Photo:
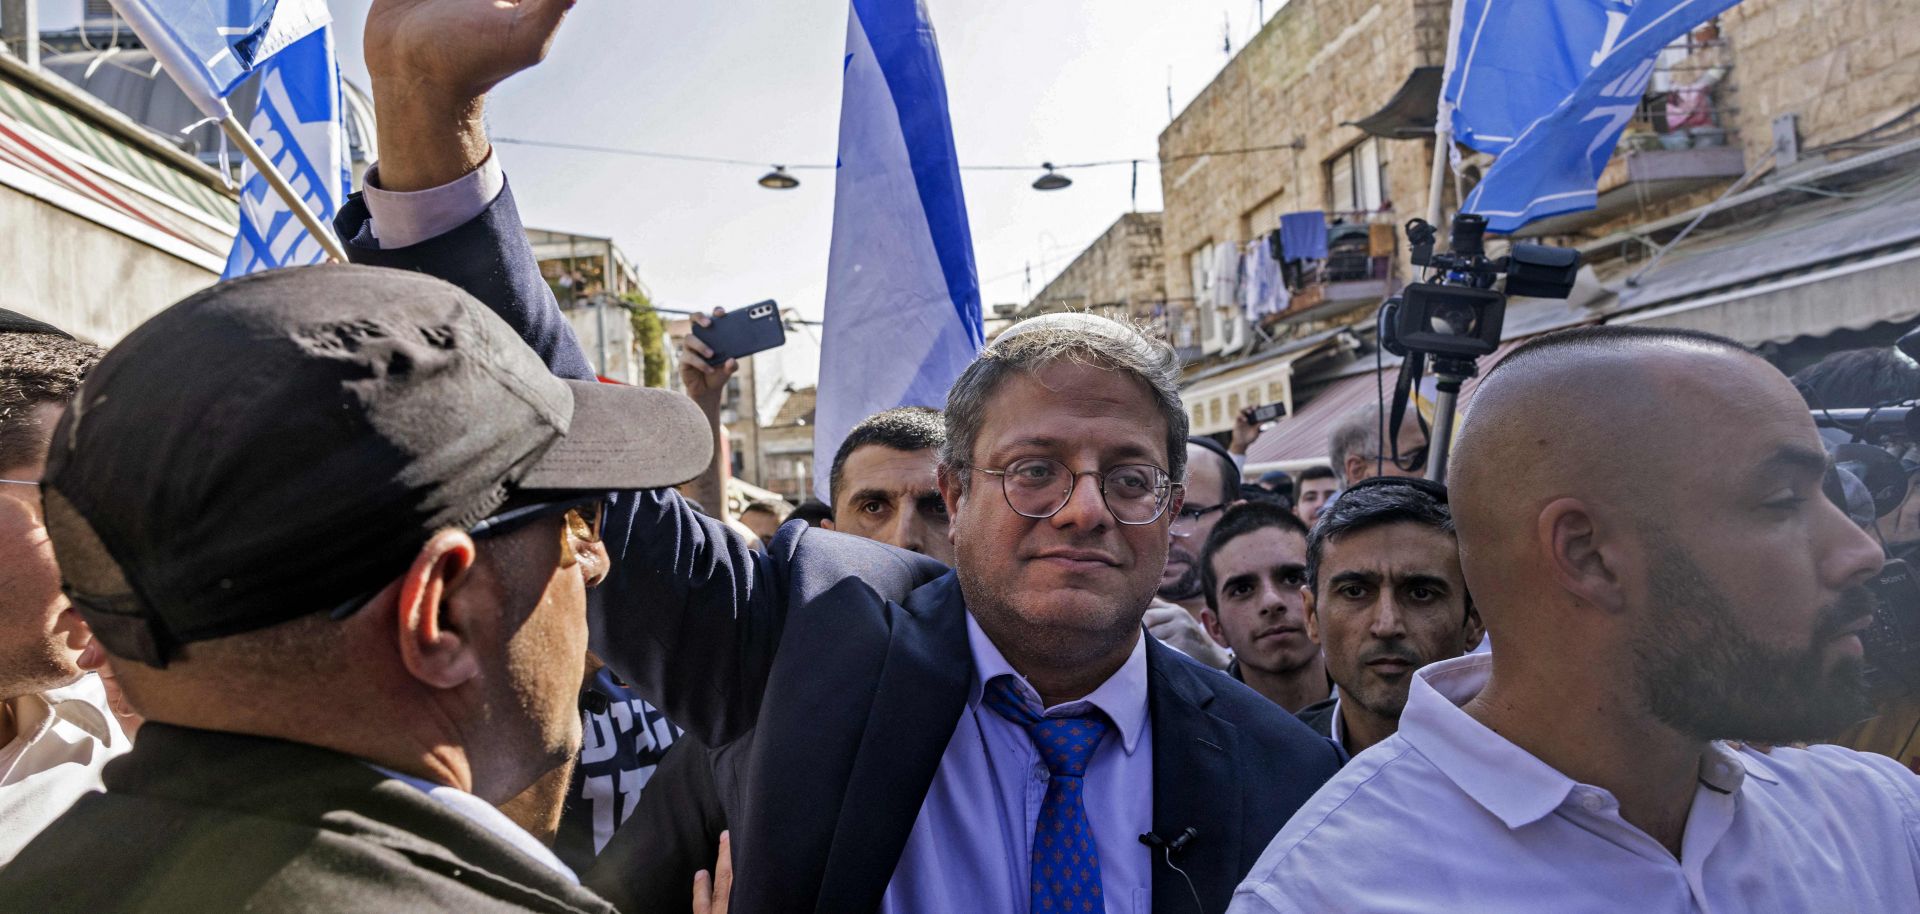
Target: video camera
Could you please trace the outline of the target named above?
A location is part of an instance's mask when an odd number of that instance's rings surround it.
[[[1435,429],[1430,432],[1428,478],[1444,482],[1454,403],[1462,381],[1477,374],[1476,358],[1492,353],[1500,343],[1508,296],[1566,299],[1571,294],[1581,262],[1577,250],[1532,244],[1513,244],[1505,257],[1488,258],[1485,251],[1486,218],[1477,214],[1459,213],[1452,219],[1448,253],[1435,254],[1436,227],[1416,217],[1405,225],[1413,264],[1431,271],[1424,281],[1410,284],[1383,305],[1378,330],[1382,350],[1404,357],[1387,434],[1394,459],[1398,460],[1398,430],[1412,386],[1423,372],[1425,359],[1431,356],[1438,379]],[[1493,288],[1503,274],[1506,280],[1502,289]]]
[[[1434,254],[1436,228],[1422,219],[1413,219],[1406,225],[1413,265],[1435,271],[1427,281],[1406,285],[1397,302],[1389,301],[1387,350],[1403,355],[1409,350],[1443,359],[1472,359],[1492,353],[1499,345],[1507,296],[1565,299],[1571,294],[1580,262],[1577,250],[1532,244],[1514,244],[1506,256],[1492,260],[1485,255],[1485,217],[1461,212],[1452,220],[1448,254]],[[1503,292],[1492,288],[1503,273],[1507,277]]]
[[[1920,411],[1912,402],[1870,409],[1813,410],[1812,414],[1834,463],[1823,488],[1827,497],[1863,527],[1871,527],[1896,512],[1909,495],[1911,477],[1920,471],[1920,451],[1913,446],[1920,441]],[[1875,701],[1920,692],[1920,581],[1907,561],[1891,555],[1878,576],[1866,584],[1875,601],[1873,625],[1861,635],[1865,651],[1866,677]]]

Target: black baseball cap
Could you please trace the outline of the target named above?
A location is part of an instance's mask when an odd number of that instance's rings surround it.
[[[505,321],[458,287],[417,273],[357,266],[328,265],[266,272],[218,284],[162,311],[111,349],[88,377],[56,427],[43,484],[50,530],[71,600],[109,652],[161,667],[178,644],[265,628],[378,590],[401,573],[438,529],[470,528],[506,504],[676,485],[704,472],[712,456],[711,434],[700,410],[686,397],[669,391],[558,379]]]

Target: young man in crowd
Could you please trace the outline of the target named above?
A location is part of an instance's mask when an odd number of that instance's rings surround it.
[[[51,434],[73,392],[103,353],[98,347],[78,341],[54,326],[0,309],[0,866],[82,795],[101,789],[101,770],[108,760],[127,751],[131,743],[113,713],[101,678],[84,674],[78,662],[92,635],[60,590],[59,570],[47,536],[40,491]]]
[[[49,912],[114,910],[132,896],[151,910],[317,910],[610,911],[545,846],[498,809],[556,776],[581,748],[577,700],[587,648],[586,592],[609,574],[600,521],[607,491],[680,484],[711,459],[699,410],[676,393],[556,378],[504,322],[463,291],[425,276],[359,267],[324,266],[264,273],[217,285],[158,314],[117,345],[91,373],[56,428],[42,486],[48,531],[70,599],[110,655],[126,696],[146,718],[137,746],[105,772],[106,793],[85,796],[0,871],[0,896],[16,909]],[[273,377],[272,385],[235,383],[235,377]],[[556,821],[556,808],[521,821]]]
[[[950,565],[953,558],[948,534],[949,518],[937,485],[938,449],[945,443],[945,423],[939,411],[924,407],[899,407],[872,415],[853,427],[837,450],[828,476],[833,519],[824,526],[923,554]]]
[[[1339,491],[1339,481],[1332,468],[1322,465],[1313,465],[1302,470],[1297,478],[1297,496],[1294,506],[1295,513],[1303,523],[1311,527],[1328,504],[1332,501]]]
[[[1301,588],[1307,580],[1307,530],[1288,509],[1271,503],[1249,502],[1228,509],[1210,535],[1200,559],[1207,606],[1201,615],[1211,636],[1235,652],[1228,672],[1285,710],[1294,714],[1329,696],[1329,682],[1320,649],[1309,636]]]
[[[1307,540],[1304,598],[1308,633],[1320,649],[1339,692],[1300,712],[1302,719],[1355,756],[1397,731],[1416,671],[1432,663],[1461,656],[1477,647],[1485,632],[1462,575],[1453,523],[1443,485],[1425,480],[1378,476],[1352,487],[1324,512]]]
[[[1862,586],[1881,569],[1881,547],[1821,493],[1828,460],[1804,402],[1778,370],[1732,341],[1691,331],[1609,326],[1558,332],[1520,346],[1483,379],[1460,431],[1449,487],[1465,580],[1499,647],[1419,669],[1397,733],[1354,760],[1287,824],[1234,897],[1235,913],[1343,911],[1607,912],[1700,910],[1762,912],[1920,911],[1920,778],[1888,758],[1827,746],[1785,748],[1833,734],[1866,711],[1859,633],[1871,623],[1872,600]],[[1702,455],[1713,455],[1714,473],[1698,473]]]
[[[760,555],[664,490],[619,499],[607,537],[620,566],[591,616],[601,656],[692,735],[719,752],[749,733],[755,745],[714,776],[747,786],[727,810],[736,862],[734,910],[975,911],[983,901],[1026,908],[1036,894],[1100,891],[1112,914],[1193,904],[1218,909],[1268,836],[1338,764],[1337,750],[1241,684],[1194,665],[1142,633],[1141,619],[1164,566],[1168,524],[1181,505],[1185,428],[1168,349],[1107,320],[1056,314],[1008,331],[956,382],[945,411],[947,431],[937,482],[949,512],[954,567],[879,543],[789,524]],[[563,376],[585,376],[587,364],[536,269],[484,134],[482,96],[495,83],[537,59],[555,30],[515,9],[436,0],[409,4],[378,0],[369,17],[368,61],[381,123],[380,187],[467,202],[444,229],[399,249],[387,248],[380,214],[349,202],[338,221],[356,259],[431,270],[478,290]],[[1091,855],[1085,867],[1047,879],[1027,812],[1036,766],[1050,773],[1042,797],[1056,823],[1079,822]],[[1140,834],[1173,835],[1214,824],[1178,861],[1150,852]],[[1050,733],[1077,726],[1085,739],[1059,756]]]

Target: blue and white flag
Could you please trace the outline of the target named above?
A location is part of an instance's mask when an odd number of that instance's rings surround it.
[[[257,104],[249,126],[249,135],[323,224],[329,224],[350,190],[351,177],[349,153],[342,123],[342,93],[330,27],[323,27],[281,51],[258,70],[260,81]],[[239,230],[222,278],[231,278],[265,269],[323,263],[329,255],[305,228],[286,203],[248,161],[241,170]]]
[[[210,119],[226,114],[225,99],[254,68],[293,43],[331,21],[325,0],[111,0],[112,5],[198,109]]]
[[[984,345],[980,293],[935,33],[919,0],[852,0],[845,60],[833,229],[825,309],[815,441],[815,491],[826,501],[831,460],[849,430],[872,413],[908,404],[943,408],[948,388]]]
[[[1455,0],[1438,127],[1460,142],[1498,157],[1463,207],[1487,217],[1492,232],[1511,232],[1539,218],[1595,207],[1597,180],[1642,99],[1660,50],[1696,26],[1735,4],[1738,0],[1531,0],[1522,4],[1496,0]]]

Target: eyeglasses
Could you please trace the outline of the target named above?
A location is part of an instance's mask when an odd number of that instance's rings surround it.
[[[1036,519],[1051,518],[1067,505],[1080,476],[1091,476],[1095,478],[1104,503],[1117,522],[1127,525],[1150,524],[1161,516],[1175,491],[1184,487],[1170,481],[1169,475],[1161,468],[1142,464],[1121,465],[1102,471],[1071,472],[1064,464],[1048,458],[1030,457],[1014,461],[1004,468],[969,467],[984,474],[999,477],[1007,503],[1019,515]]]
[[[0,484],[11,484],[37,487],[41,486],[41,482],[33,481],[6,479],[0,479]]]
[[[1184,538],[1193,536],[1201,519],[1215,511],[1224,511],[1228,505],[1224,503],[1204,507],[1184,506],[1172,519],[1168,530],[1171,535]]]
[[[1423,472],[1427,460],[1429,445],[1423,444],[1418,447],[1402,452],[1397,460],[1391,455],[1370,455],[1367,459],[1390,462],[1408,472]]]
[[[605,512],[604,498],[594,497],[522,505],[485,518],[469,529],[467,534],[477,541],[503,536],[543,518],[564,514],[581,522],[578,527],[568,521],[569,533],[582,539],[587,545],[601,542]],[[380,588],[359,595],[341,604],[329,612],[330,619],[338,620],[348,618],[365,606],[387,585],[382,584]]]

